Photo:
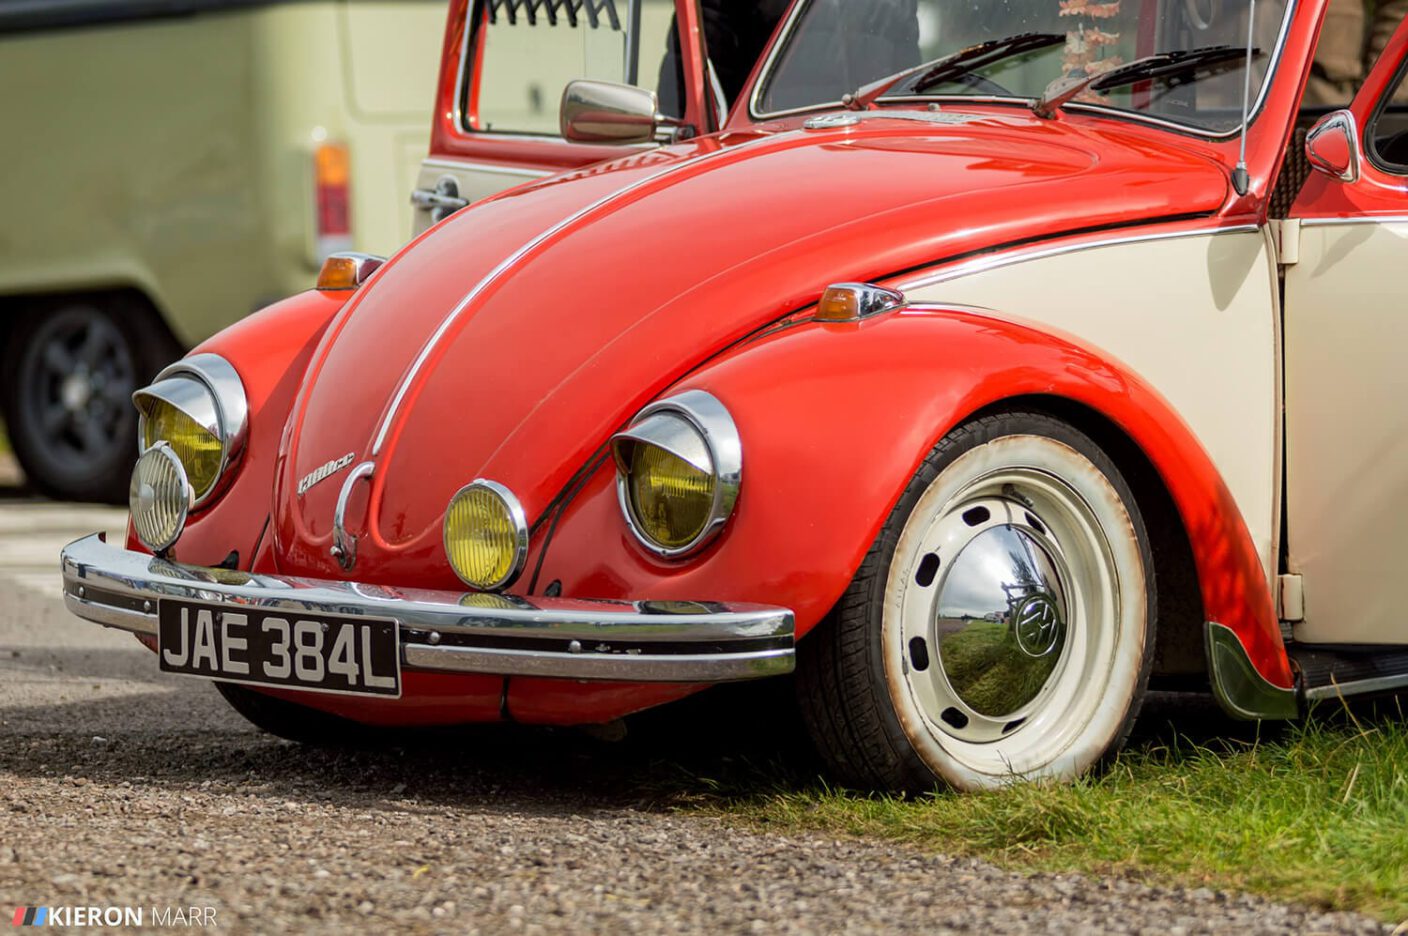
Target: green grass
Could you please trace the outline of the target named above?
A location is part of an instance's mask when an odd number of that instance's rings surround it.
[[[1016,785],[991,793],[960,795],[945,793],[914,799],[859,795],[814,784],[760,794],[720,792],[690,805],[781,831],[810,831],[893,840],[936,851],[981,856],[1008,868],[1124,874],[1153,881],[1245,890],[1315,906],[1362,911],[1393,923],[1408,918],[1408,730],[1399,711],[1372,721],[1356,720],[1351,714],[1288,727],[1275,740],[1217,741],[1206,747],[1179,740],[1147,742],[1122,755],[1108,773],[1068,786]]]
[[[6,454],[10,452],[10,446],[3,422],[0,422],[0,454]]]

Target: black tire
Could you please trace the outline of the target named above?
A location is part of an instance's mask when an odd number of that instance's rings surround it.
[[[315,747],[352,747],[373,741],[382,734],[378,729],[268,695],[241,685],[216,681],[216,688],[234,710],[255,726],[268,733],[284,739]]]
[[[161,367],[180,356],[180,350],[153,310],[140,299],[124,295],[96,294],[35,302],[17,314],[0,363],[0,401],[11,445],[30,486],[51,498],[125,504],[130,473],[137,451],[137,419],[130,394],[150,381]]]
[[[946,661],[907,656],[901,630],[898,667],[894,648],[885,647],[885,605],[891,589],[945,588],[930,570],[928,582],[890,575],[903,534],[922,500],[928,512],[953,472],[982,480],[983,465],[1000,462],[992,453],[1022,451],[1022,446],[1073,451],[1096,469],[1117,496],[1126,514],[1104,514],[1121,520],[1117,536],[1133,535],[1116,552],[1128,574],[1130,594],[1143,596],[1142,621],[1137,601],[1117,598],[1111,621],[1123,648],[1120,664],[1111,663],[1110,683],[1128,697],[1100,699],[1101,712],[1091,721],[1109,736],[1097,735],[1098,755],[1075,770],[1032,770],[1019,776],[1064,779],[1105,764],[1123,745],[1139,712],[1154,656],[1157,609],[1153,564],[1148,537],[1134,497],[1117,466],[1088,436],[1052,416],[1033,412],[1011,412],[980,417],[954,430],[931,451],[902,495],[838,604],[798,648],[797,686],[800,706],[815,746],[837,781],[857,788],[919,793],[945,786],[967,790],[997,786],[1015,779],[960,769],[942,755],[946,744],[956,749],[967,743],[944,734],[949,730],[927,716],[918,719],[909,683],[940,678],[936,675],[910,676],[931,667],[955,696]],[[1044,685],[1025,704],[1036,706],[1050,685],[1066,682],[1065,668],[1076,668],[1071,685],[1078,685],[1082,659],[1065,662],[1077,640],[1095,647],[1096,636],[1074,636],[1085,621],[1059,625],[1061,646]],[[1021,644],[1018,605],[1010,598],[1005,623],[992,625]],[[935,547],[933,567],[946,563],[944,575],[955,575],[961,547],[945,557]],[[946,637],[936,632],[924,650],[941,658]],[[959,507],[975,500],[942,500],[951,518]],[[998,742],[1014,746],[1022,736],[1020,725]],[[1089,711],[1090,702],[1084,701],[1052,715]],[[996,618],[960,617],[964,629]],[[888,621],[903,617],[910,606],[897,604]],[[909,532],[905,549],[911,549],[919,534]],[[915,525],[945,523],[921,517]],[[936,628],[949,622],[936,612]],[[1139,641],[1138,657],[1126,649]],[[941,609],[942,595],[931,600]],[[1085,609],[1104,606],[1093,600]]]

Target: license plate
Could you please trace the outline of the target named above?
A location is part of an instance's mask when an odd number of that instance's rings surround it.
[[[397,624],[394,620],[221,606],[166,599],[158,601],[158,667],[164,671],[219,680],[317,692],[388,697],[400,697],[400,665]]]

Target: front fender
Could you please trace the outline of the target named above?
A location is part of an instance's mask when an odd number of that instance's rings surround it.
[[[244,455],[234,469],[237,473],[232,485],[220,498],[191,517],[172,556],[183,562],[211,566],[220,565],[232,551],[239,553],[239,568],[250,569],[270,512],[275,469],[284,426],[314,350],[328,325],[352,294],[346,291],[308,291],[274,304],[234,324],[196,347],[191,353],[215,352],[230,362],[241,378],[249,404],[249,431]],[[128,548],[142,549],[129,526]]]
[[[540,588],[557,579],[568,595],[762,601],[794,608],[799,637],[816,625],[839,598],[922,459],[947,432],[979,410],[1015,397],[1041,395],[1065,398],[1100,412],[1129,436],[1158,471],[1185,525],[1195,558],[1205,616],[1235,631],[1260,675],[1277,687],[1290,688],[1292,680],[1265,574],[1232,495],[1194,435],[1160,395],[1121,365],[1073,341],[972,312],[914,308],[857,324],[800,323],[744,345],[695,372],[675,389],[705,388],[728,405],[744,441],[744,478],[735,516],[718,543],[700,558],[685,564],[663,564],[640,548],[622,522],[614,491],[614,471],[605,463],[560,515],[538,575]]]

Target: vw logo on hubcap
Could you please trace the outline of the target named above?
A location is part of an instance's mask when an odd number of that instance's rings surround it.
[[[1055,650],[1062,636],[1064,627],[1060,611],[1052,597],[1043,591],[1028,597],[1021,602],[1013,617],[1012,628],[1019,648],[1029,656],[1036,658],[1044,657]]]

